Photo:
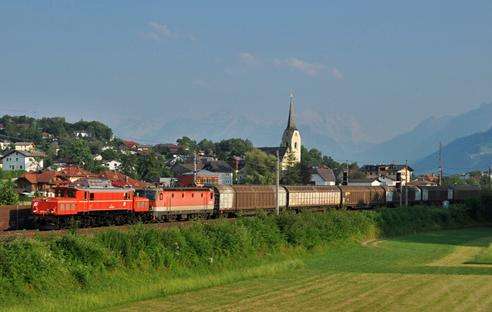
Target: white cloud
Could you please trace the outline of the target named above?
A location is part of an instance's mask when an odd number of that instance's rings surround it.
[[[240,52],[239,55],[239,59],[242,64],[247,65],[256,65],[259,63],[259,59],[253,54],[249,52]]]
[[[295,69],[300,71],[310,76],[315,76],[327,66],[319,63],[312,63],[302,60],[298,58],[292,57],[293,58],[282,59],[284,60],[278,59],[274,59],[272,63],[276,66],[287,67]]]
[[[335,67],[333,68],[332,68],[331,72],[332,76],[338,80],[342,80],[344,77],[342,73]]]
[[[146,24],[150,29],[150,31],[145,32],[140,35],[145,38],[156,41],[167,39],[174,39],[181,38],[192,41],[196,41],[196,37],[191,34],[186,34],[180,33],[176,31],[171,30],[171,29],[168,25],[153,21],[151,21]]]

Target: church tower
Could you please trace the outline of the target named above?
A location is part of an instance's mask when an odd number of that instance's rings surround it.
[[[285,147],[287,149],[283,160],[282,161],[282,167],[284,168],[291,165],[292,161],[295,163],[301,163],[301,138],[300,133],[296,125],[295,106],[295,98],[292,92],[290,95],[290,103],[288,123],[286,128],[284,131],[281,144],[281,147]]]

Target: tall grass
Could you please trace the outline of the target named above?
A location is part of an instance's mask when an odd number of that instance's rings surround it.
[[[342,211],[331,211],[325,214],[311,213],[292,214],[286,213],[279,216],[262,216],[210,223],[195,223],[188,227],[161,230],[138,225],[125,232],[110,230],[90,236],[80,236],[74,233],[59,237],[43,238],[15,238],[0,243],[0,297],[3,307],[26,306],[31,302],[64,300],[66,295],[78,296],[82,292],[103,292],[122,288],[132,290],[142,283],[161,283],[172,280],[205,276],[210,273],[237,269],[241,267],[252,267],[268,257],[278,257],[294,250],[305,252],[317,247],[334,242],[360,241],[385,236],[400,235],[424,231],[469,225],[482,221],[469,206],[461,205],[447,209],[428,207],[397,208],[358,212]],[[89,307],[94,308],[103,304],[97,302]]]

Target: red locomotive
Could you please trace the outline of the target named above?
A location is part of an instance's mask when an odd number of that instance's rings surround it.
[[[145,216],[149,211],[149,201],[147,198],[136,196],[134,190],[129,188],[117,188],[110,185],[100,185],[97,187],[88,184],[56,188],[55,197],[47,198],[40,198],[32,200],[32,210],[33,214],[44,221],[56,221],[56,223],[62,223],[67,222],[76,218],[90,225],[114,223],[123,223],[127,221],[128,217],[133,217],[137,218]]]
[[[212,215],[214,211],[214,191],[208,188],[166,188],[162,189],[152,189],[138,190],[137,195],[150,199],[150,211],[152,219],[165,221],[177,218],[185,219],[192,217],[207,217]]]

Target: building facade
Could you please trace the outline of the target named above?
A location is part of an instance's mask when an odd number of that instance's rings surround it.
[[[389,178],[395,181],[397,180],[397,174],[401,175],[401,179],[403,186],[407,183],[411,182],[412,178],[413,169],[407,165],[387,164],[382,164],[378,165],[365,165],[360,168],[360,171],[364,173],[368,179],[376,179],[381,177],[385,178]]]
[[[295,103],[295,98],[292,93],[290,96],[290,101],[289,114],[287,126],[283,133],[281,142],[280,147],[263,147],[259,149],[269,154],[274,155],[279,155],[280,163],[282,170],[286,170],[286,169],[295,165],[301,162],[301,148],[302,144],[300,132],[296,126]]]
[[[35,152],[19,151],[15,150],[5,154],[2,158],[2,169],[6,171],[23,170],[27,172],[38,171],[43,169],[43,162],[44,154]]]

